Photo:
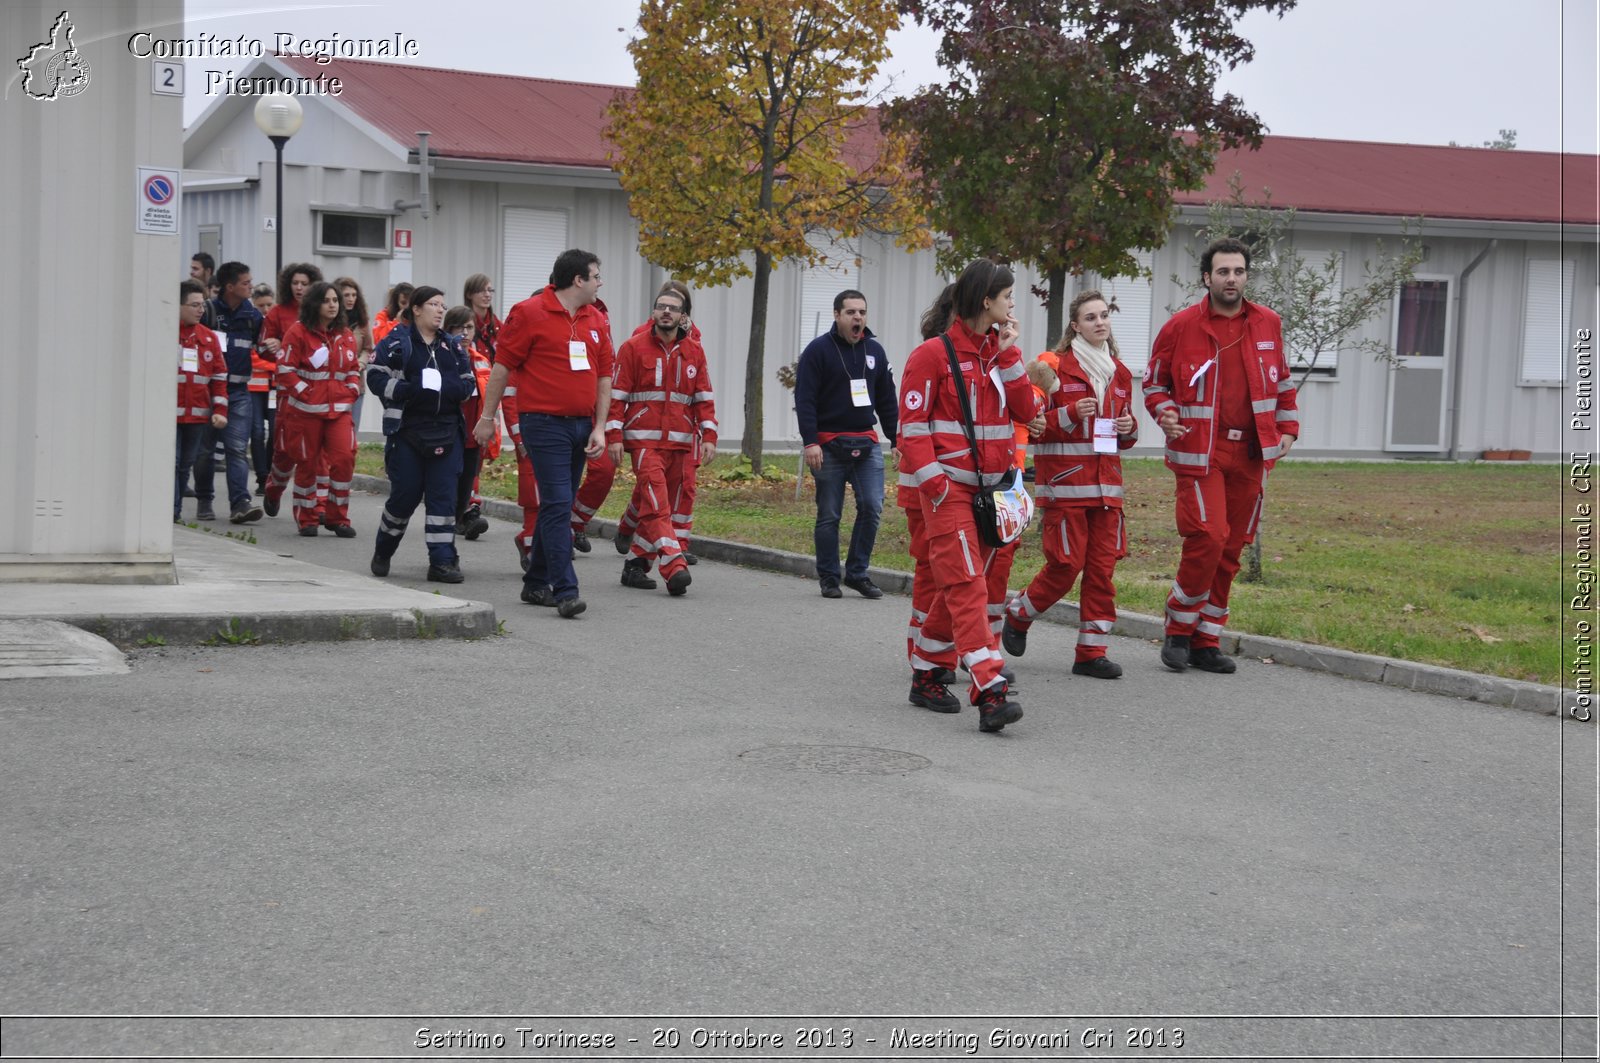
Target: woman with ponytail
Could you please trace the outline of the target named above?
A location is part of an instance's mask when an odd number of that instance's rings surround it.
[[[1119,679],[1123,669],[1105,656],[1116,616],[1113,571],[1117,561],[1127,553],[1120,452],[1137,442],[1137,423],[1132,411],[1132,372],[1121,362],[1111,330],[1109,304],[1098,290],[1081,292],[1070,305],[1068,325],[1056,350],[1058,387],[1046,396],[1046,428],[1035,444],[1035,499],[1044,514],[1042,536],[1046,562],[1025,591],[1009,604],[1000,638],[1008,655],[1023,656],[1031,623],[1066,594],[1081,574],[1080,621],[1073,674],[1105,679]]]

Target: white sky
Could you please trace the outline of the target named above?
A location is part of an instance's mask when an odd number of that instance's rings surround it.
[[[1518,149],[1594,154],[1600,146],[1596,61],[1600,48],[1594,0],[1522,0],[1514,4],[1484,0],[1303,0],[1282,19],[1255,14],[1245,18],[1243,31],[1257,46],[1257,59],[1224,78],[1223,89],[1237,94],[1275,134],[1432,144],[1476,144],[1495,138],[1501,128],[1516,128]],[[380,37],[399,32],[419,41],[421,65],[614,84],[631,84],[634,78],[626,44],[636,29],[637,0],[463,0],[455,5],[431,0],[391,0],[381,4],[283,5],[247,0],[187,0],[185,38],[204,32],[259,39],[270,52],[277,32],[301,37]],[[941,79],[931,34],[913,27],[893,34],[888,69],[895,95]],[[189,60],[185,120],[191,122],[210,101],[202,93],[208,68],[237,72],[244,62],[214,58]]]

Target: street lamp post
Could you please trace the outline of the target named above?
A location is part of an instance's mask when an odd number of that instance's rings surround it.
[[[303,119],[303,108],[295,97],[280,92],[261,97],[254,110],[254,119],[258,127],[274,143],[276,158],[276,176],[275,181],[276,201],[274,221],[276,236],[276,258],[274,281],[281,276],[283,265],[283,151],[285,143],[300,129]]]

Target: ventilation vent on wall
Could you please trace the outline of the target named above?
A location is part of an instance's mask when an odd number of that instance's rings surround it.
[[[35,499],[35,518],[59,518],[64,517],[64,502],[60,500]]]

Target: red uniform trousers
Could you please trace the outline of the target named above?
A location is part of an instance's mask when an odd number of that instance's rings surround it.
[[[581,485],[575,495],[571,514],[571,528],[574,533],[583,532],[605,501],[613,484],[617,467],[603,449],[599,456],[588,459],[584,472]]]
[[[989,625],[987,572],[993,551],[983,545],[978,536],[972,505],[974,488],[951,482],[945,499],[936,508],[926,498],[922,499],[924,532],[929,565],[944,609],[948,613],[950,637],[956,654],[972,679],[968,700],[976,705],[979,692],[1001,682],[1003,660]],[[931,608],[921,630],[925,639],[941,642],[944,632],[939,629],[939,613]]]
[[[285,437],[282,421],[285,416],[302,415],[300,411],[280,402],[273,421],[271,444],[271,460],[268,478],[263,487],[263,497],[279,500],[292,479],[298,484],[298,463],[296,458],[285,449]],[[316,518],[315,523],[348,523],[347,511],[338,521],[329,515],[327,501],[331,479],[330,471],[324,461],[318,466],[313,474],[316,489],[312,511]],[[354,446],[352,442],[352,475]],[[348,487],[346,493],[346,509],[348,504]],[[347,475],[342,478],[348,481],[351,477]]]
[[[910,543],[909,550],[915,561],[912,589],[912,607],[907,639],[908,658],[914,670],[948,669],[954,671],[957,662],[949,613],[935,580],[929,556],[924,517],[919,496],[913,496],[905,510]]]
[[[687,566],[672,525],[672,499],[678,494],[673,480],[681,480],[686,452],[659,450],[647,447],[631,452],[633,468],[637,479],[632,504],[637,507],[638,519],[630,550],[632,559],[643,560],[647,566],[655,560],[662,576],[668,579]]]
[[[1176,525],[1183,538],[1182,556],[1166,609],[1166,635],[1191,636],[1191,648],[1217,647],[1229,614],[1229,597],[1243,547],[1254,539],[1261,512],[1265,473],[1263,460],[1251,456],[1251,441],[1216,440],[1207,474],[1200,477],[1178,476],[1176,488]]]
[[[1020,539],[994,550],[986,569],[986,588],[988,596],[987,614],[992,635],[998,640],[1005,620],[1008,592],[1009,578]]]
[[[1075,660],[1081,662],[1104,657],[1116,615],[1113,573],[1117,560],[1126,555],[1125,529],[1122,511],[1114,507],[1062,506],[1045,508],[1042,535],[1045,563],[1024,592],[1010,604],[1007,616],[1013,628],[1026,632],[1038,616],[1062,599],[1082,574],[1079,605],[1080,622]]]
[[[677,541],[680,552],[687,552],[689,547],[688,537],[691,529],[698,465],[693,451],[676,451],[660,450],[665,469],[666,495],[668,502],[671,530]],[[642,480],[636,480],[632,496],[618,523],[617,536],[631,537],[638,533],[642,510]]]
[[[290,407],[279,410],[280,439],[286,459],[295,465],[293,496],[296,523],[301,527],[315,526],[324,515],[329,525],[349,524],[349,496],[355,461],[356,443],[355,431],[348,413],[331,418],[307,415]],[[318,489],[324,485],[328,490],[327,501],[319,515]],[[272,476],[277,477],[280,469],[275,461]]]
[[[521,531],[513,538],[520,556],[526,558],[530,550],[537,524],[539,505],[539,493],[537,483],[531,462],[524,452],[517,452],[518,472],[518,505],[523,508],[524,518]]]

